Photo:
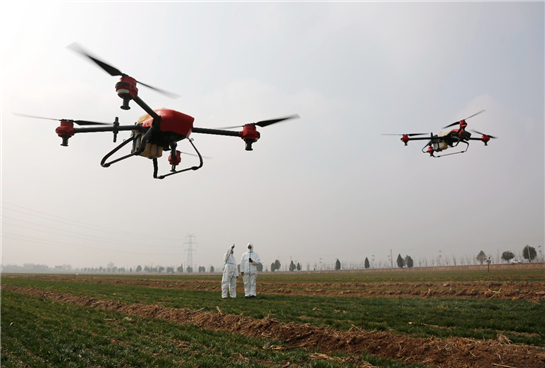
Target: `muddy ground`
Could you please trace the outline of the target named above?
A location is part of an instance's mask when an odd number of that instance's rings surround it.
[[[100,300],[85,296],[76,296],[69,294],[3,285],[3,289],[76,305],[107,310],[115,310],[124,314],[148,318],[158,318],[184,324],[191,324],[208,329],[241,334],[249,336],[276,339],[285,343],[284,347],[265,344],[263,349],[300,348],[315,348],[325,355],[338,351],[344,351],[351,354],[358,355],[365,351],[376,356],[399,360],[405,363],[431,364],[441,368],[467,368],[494,367],[541,368],[545,367],[545,350],[534,346],[514,344],[500,334],[497,340],[478,340],[466,338],[419,338],[385,332],[367,331],[362,329],[343,331],[293,323],[282,323],[270,318],[256,319],[239,315],[224,314],[218,306],[218,313],[203,312],[186,309],[169,308],[159,305],[133,304],[129,305],[110,300]]]

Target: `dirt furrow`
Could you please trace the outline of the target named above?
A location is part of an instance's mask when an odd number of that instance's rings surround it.
[[[393,297],[491,299],[523,300],[533,302],[545,302],[545,282],[539,281],[478,281],[476,282],[414,282],[410,283],[398,282],[364,283],[360,282],[344,283],[310,283],[306,284],[294,283],[272,283],[258,282],[258,289],[261,294],[324,296],[369,297]],[[175,279],[171,280],[142,278],[107,278],[90,276],[60,275],[46,275],[38,276],[34,275],[33,278],[44,280],[122,285],[167,289],[213,291],[220,293],[220,283],[216,280],[193,280]]]
[[[368,331],[360,329],[352,331],[341,331],[332,329],[293,323],[282,323],[272,319],[255,319],[239,315],[224,314],[218,306],[218,313],[205,312],[183,309],[170,308],[159,305],[133,304],[129,305],[110,300],[98,300],[90,297],[3,285],[3,289],[71,304],[108,310],[114,310],[124,314],[148,318],[158,318],[185,324],[192,324],[202,328],[280,340],[290,348],[308,348],[317,349],[324,353],[329,353],[340,350],[353,354],[359,354],[365,351],[371,354],[410,363],[431,364],[441,368],[474,368],[500,366],[535,368],[545,368],[545,351],[537,347],[525,345],[511,344],[507,339],[489,340],[478,340],[466,338],[420,338],[393,334],[386,332]]]

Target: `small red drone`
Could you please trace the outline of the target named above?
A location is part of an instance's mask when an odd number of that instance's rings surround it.
[[[496,137],[473,130],[472,131],[482,136],[479,138],[472,138],[471,133],[466,130],[467,125],[466,120],[475,116],[485,111],[484,109],[464,119],[443,127],[443,129],[449,128],[458,125],[459,127],[444,131],[435,135],[432,133],[428,134],[424,133],[394,134],[383,134],[386,135],[400,135],[402,136],[400,140],[407,146],[409,141],[418,140],[430,140],[422,149],[422,153],[428,153],[432,157],[438,158],[441,157],[456,154],[463,153],[467,151],[469,147],[469,141],[472,140],[482,141],[486,147],[491,139],[496,139]],[[435,156],[434,153],[443,151],[449,148],[457,147],[461,143],[466,145],[465,149],[457,152]],[[427,135],[427,137],[417,137],[422,135]]]
[[[56,132],[62,139],[61,146],[68,146],[68,139],[77,133],[113,132],[113,142],[116,142],[117,134],[121,131],[131,131],[131,137],[120,144],[110,152],[104,156],[101,162],[101,166],[106,167],[130,157],[137,156],[146,157],[153,160],[153,177],[159,179],[190,170],[197,170],[203,166],[203,158],[193,143],[193,139],[189,138],[191,133],[198,133],[239,137],[245,141],[247,151],[251,151],[253,144],[261,137],[255,126],[264,127],[286,120],[300,117],[297,115],[245,124],[244,125],[217,129],[199,128],[193,126],[194,118],[190,116],[171,109],[162,109],[152,110],[138,95],[137,83],[173,98],[179,96],[140,82],[117,69],[94,57],[89,54],[76,44],[72,44],[70,48],[91,60],[112,76],[121,76],[115,87],[118,95],[123,101],[121,109],[130,110],[129,101],[133,101],[141,107],[146,113],[135,125],[120,125],[117,116],[113,123],[107,123],[68,119],[55,119],[23,114],[15,114],[26,117],[60,121],[60,126],[56,128]],[[199,165],[176,170],[177,165],[181,162],[181,152],[177,150],[177,142],[184,140],[188,140],[199,158]],[[157,176],[158,166],[157,159],[162,156],[162,151],[170,151],[168,158],[171,168],[170,173]],[[108,161],[111,156],[123,147],[132,141],[132,149],[130,154]],[[226,129],[242,128],[242,131],[233,131]],[[80,128],[73,125],[88,126]]]

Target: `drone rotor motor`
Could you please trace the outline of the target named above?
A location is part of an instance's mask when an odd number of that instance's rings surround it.
[[[74,124],[72,121],[62,120],[61,119],[60,126],[56,128],[56,132],[58,136],[62,138],[62,141],[61,146],[68,146],[68,139],[74,135]]]
[[[115,86],[118,96],[123,99],[123,104],[120,109],[126,110],[130,110],[129,101],[132,99],[136,98],[138,94],[138,90],[136,86],[137,82],[134,78],[124,75],[123,75],[120,80]]]

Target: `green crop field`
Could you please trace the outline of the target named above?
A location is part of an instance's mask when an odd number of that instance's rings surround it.
[[[514,267],[495,270],[454,268],[442,270],[305,273],[264,273],[258,276],[258,298],[249,300],[242,298],[224,300],[220,298],[220,275],[3,275],[2,280],[1,330],[2,367],[289,367],[482,367],[545,367],[545,269],[538,265],[530,268]]]

